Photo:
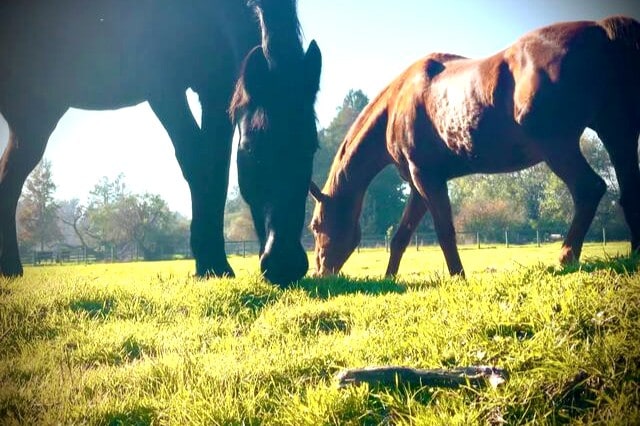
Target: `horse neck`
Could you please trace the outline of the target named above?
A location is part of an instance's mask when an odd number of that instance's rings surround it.
[[[384,100],[379,97],[365,108],[349,131],[341,145],[332,165],[326,184],[323,190],[326,194],[333,198],[353,200],[356,208],[360,208],[367,188],[375,176],[387,165],[392,161],[387,149],[386,141],[387,113]]]
[[[255,0],[251,2],[254,7],[259,19],[262,35],[262,47],[269,62],[272,67],[284,67],[285,64],[301,60],[305,54],[302,46],[300,25],[297,13],[297,0]]]

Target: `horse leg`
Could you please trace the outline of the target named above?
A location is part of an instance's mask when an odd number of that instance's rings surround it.
[[[412,165],[411,170],[412,179],[414,186],[427,204],[431,212],[437,237],[446,261],[450,275],[456,275],[465,276],[464,271],[457,247],[455,231],[452,215],[451,207],[446,180],[432,179],[425,178],[423,174],[416,167]]]
[[[226,258],[223,230],[223,219],[228,181],[232,127],[226,112],[226,103],[213,110],[212,105],[203,103],[203,130],[199,128],[189,109],[185,92],[176,91],[170,94],[165,93],[148,99],[150,106],[167,131],[174,145],[176,157],[186,180],[190,188],[192,204],[191,245],[196,265],[196,275],[204,277],[209,276],[235,276]],[[226,125],[220,123],[226,120]]]
[[[199,225],[201,230],[195,237],[199,246],[206,246],[208,238],[214,241],[214,246],[208,255],[203,256],[203,263],[200,269],[205,271],[213,265],[222,265],[223,274],[230,276],[235,276],[226,258],[224,246],[224,213],[228,189],[231,152],[233,133],[233,127],[228,112],[228,97],[217,94],[215,98],[211,99],[201,94],[200,99],[202,106],[202,129],[206,153],[200,159],[199,168],[205,178],[205,185],[199,195],[204,213],[201,217],[205,218],[206,222]]]
[[[5,117],[9,125],[9,141],[0,160],[0,276],[21,276],[24,271],[20,260],[16,231],[16,209],[23,185],[29,174],[42,158],[48,138],[62,114],[55,113],[49,110],[41,110],[37,107],[29,109],[29,114],[25,114],[24,111],[18,112],[14,118],[10,112],[5,112]],[[31,117],[37,117],[37,120],[30,121]],[[30,119],[21,119],[28,116]]]
[[[619,203],[623,210],[627,224],[629,228],[631,236],[631,252],[640,252],[640,171],[638,157],[638,139],[640,135],[637,131],[624,134],[620,132],[598,133],[606,147],[615,170],[620,190],[620,198]]]
[[[549,144],[555,146],[552,150],[546,152],[545,157],[546,162],[550,168],[567,186],[572,196],[574,207],[574,213],[570,227],[563,244],[559,262],[564,265],[579,260],[585,236],[592,222],[599,203],[606,190],[606,185],[603,179],[594,172],[582,154],[577,141],[564,150],[556,149],[560,146],[567,147],[566,143],[556,141]]]
[[[395,277],[398,271],[401,259],[410,241],[411,237],[415,231],[427,210],[427,205],[422,197],[417,193],[415,189],[412,189],[408,199],[399,225],[390,243],[390,256],[385,276],[388,277]]]

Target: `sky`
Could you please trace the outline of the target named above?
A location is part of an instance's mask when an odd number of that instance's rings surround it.
[[[299,0],[299,17],[303,28],[305,45],[315,38],[323,54],[321,86],[316,105],[319,127],[327,127],[349,89],[360,89],[371,99],[411,63],[431,52],[449,52],[471,57],[488,56],[506,47],[526,32],[558,21],[590,19],[595,20],[614,14],[624,14],[640,20],[640,0],[407,0],[385,1],[361,0]],[[86,202],[88,193],[103,176],[113,180],[121,172],[129,189],[136,193],[159,193],[169,204],[170,208],[190,218],[190,199],[188,187],[175,160],[172,144],[162,127],[146,103],[114,111],[93,111],[69,110],[58,124],[48,143],[45,156],[52,164],[53,179],[57,186],[56,198],[61,199],[77,198]],[[4,149],[8,135],[6,124],[0,115],[0,150]],[[189,97],[195,117],[200,116],[197,95],[191,92]],[[232,166],[230,187],[237,185],[236,168]]]

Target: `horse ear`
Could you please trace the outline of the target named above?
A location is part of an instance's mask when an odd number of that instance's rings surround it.
[[[260,104],[261,99],[266,99],[269,89],[271,76],[268,62],[264,54],[263,50],[260,46],[256,46],[250,51],[245,59],[243,70],[244,87],[249,96],[254,99]]]
[[[316,183],[312,181],[310,182],[309,191],[310,193],[316,201],[320,203],[327,200],[328,196],[321,191],[319,187],[315,184]]]
[[[306,86],[309,94],[314,97],[318,91],[320,86],[320,80],[322,64],[322,57],[321,52],[315,40],[312,40],[305,54],[304,61],[304,66]]]

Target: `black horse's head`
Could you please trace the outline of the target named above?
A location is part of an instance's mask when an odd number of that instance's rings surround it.
[[[304,276],[308,268],[308,258],[300,242],[305,216],[305,205],[311,177],[313,157],[318,145],[314,104],[319,85],[321,65],[321,54],[316,42],[312,42],[301,60],[271,66],[260,46],[254,48],[245,60],[232,104],[233,117],[239,128],[240,138],[237,157],[239,186],[243,197],[250,207],[256,231],[261,243],[260,263],[261,271],[270,282],[286,285]]]

